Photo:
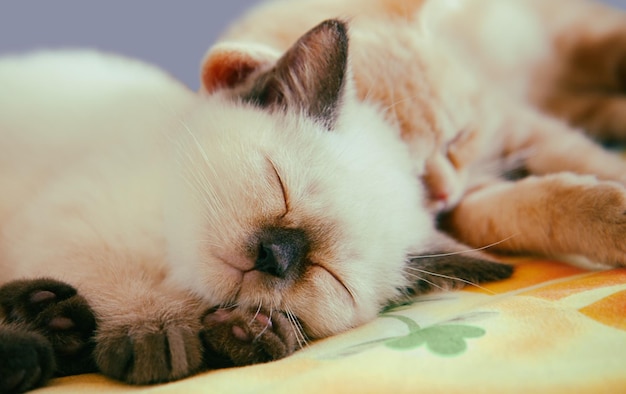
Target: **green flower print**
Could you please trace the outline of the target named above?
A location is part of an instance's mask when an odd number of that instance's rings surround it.
[[[459,322],[486,316],[492,313],[477,313],[460,316],[446,322],[423,328],[418,325],[413,319],[400,315],[390,314],[391,311],[398,312],[402,307],[385,311],[379,316],[383,318],[393,318],[405,324],[408,330],[406,335],[383,338],[354,345],[344,349],[330,356],[330,358],[343,357],[359,353],[371,348],[381,345],[393,350],[402,351],[412,350],[424,346],[433,353],[442,356],[457,356],[465,352],[467,348],[467,339],[482,337],[486,334],[485,330],[479,327],[459,323]]]
[[[384,317],[395,318],[405,323],[409,329],[409,333],[405,336],[385,339],[383,343],[386,347],[396,350],[410,350],[421,346],[425,344],[429,350],[436,354],[443,356],[454,356],[462,353],[467,349],[466,338],[476,338],[485,335],[485,331],[481,328],[467,325],[451,324],[446,324],[436,325],[425,328],[420,328],[415,321],[404,316],[390,315],[383,315]]]

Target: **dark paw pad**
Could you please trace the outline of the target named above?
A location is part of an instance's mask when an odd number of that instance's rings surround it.
[[[40,334],[50,342],[54,351],[58,366],[56,372],[59,376],[86,372],[92,372],[95,368],[91,360],[92,344],[92,337],[96,327],[95,317],[87,302],[80,296],[74,288],[64,283],[49,279],[13,281],[0,288],[0,304],[5,314],[5,321],[10,324],[18,324]]]
[[[298,348],[298,342],[294,328],[286,317],[280,312],[267,313],[262,311],[236,309],[214,309],[209,311],[203,319],[204,330],[201,335],[205,345],[205,361],[209,368],[218,368],[247,365],[272,361],[288,356]]]
[[[0,393],[18,393],[34,389],[43,385],[52,376],[55,366],[52,346],[44,337],[37,333],[0,326]]]

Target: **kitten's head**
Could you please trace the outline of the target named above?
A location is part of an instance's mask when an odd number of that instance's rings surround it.
[[[216,305],[238,305],[284,311],[295,315],[310,338],[327,336],[372,319],[382,305],[397,294],[399,288],[405,285],[404,266],[407,253],[423,245],[432,227],[430,218],[422,207],[420,184],[414,175],[406,149],[375,110],[353,99],[348,70],[346,26],[336,21],[327,21],[310,31],[281,56],[240,45],[220,45],[208,57],[204,74],[205,87],[211,92],[196,113],[185,119],[182,134],[175,140],[177,168],[173,172],[166,212],[167,234],[174,279]]]

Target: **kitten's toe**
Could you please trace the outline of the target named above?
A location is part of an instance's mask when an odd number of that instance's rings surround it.
[[[43,385],[52,377],[55,365],[52,346],[44,337],[36,333],[9,328],[0,328],[0,393],[19,393],[34,389]]]
[[[204,330],[201,335],[205,345],[205,362],[209,368],[218,368],[247,365],[267,362],[283,358],[293,353],[298,347],[297,337],[292,326],[286,316],[279,312],[268,313],[261,311],[237,309],[219,309],[209,311],[203,319]]]
[[[57,358],[57,366],[56,375],[62,376],[96,371],[96,367],[92,357],[94,346],[93,338],[96,327],[96,323],[94,315],[87,303],[80,295],[75,296],[53,305],[40,314],[41,329],[52,344]]]
[[[96,371],[91,355],[93,348],[92,338],[96,327],[94,314],[85,299],[77,293],[76,289],[65,283],[50,279],[36,279],[15,281],[9,283],[0,288],[0,303],[6,314],[7,322],[20,324],[44,336],[52,344],[57,362],[56,375],[61,376]]]
[[[132,384],[150,384],[170,381],[183,378],[200,370],[202,359],[201,345],[198,336],[198,331],[194,328],[183,325],[171,325],[155,330],[150,329],[150,322],[146,322],[145,329],[140,325],[136,325],[137,329],[120,328],[113,331],[106,329],[101,331],[96,339],[96,348],[94,354],[99,369],[108,376]]]
[[[51,279],[41,278],[43,279],[35,279],[17,280],[9,282],[0,287],[0,304],[7,315],[7,318],[11,321],[31,322],[38,318],[39,314],[51,305],[77,295],[77,291],[71,286],[62,282]]]

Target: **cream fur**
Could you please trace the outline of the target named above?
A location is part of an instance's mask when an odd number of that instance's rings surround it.
[[[0,81],[13,83],[15,89],[2,91],[1,103],[11,103],[12,111],[3,111],[0,121],[3,143],[1,181],[15,192],[2,195],[2,231],[0,241],[2,282],[21,277],[50,276],[75,284],[92,305],[101,323],[98,335],[120,332],[131,322],[151,321],[167,325],[180,320],[192,327],[198,326],[201,307],[236,304],[255,308],[260,305],[294,312],[311,338],[330,335],[371,319],[404,282],[403,266],[408,250],[420,250],[431,230],[430,217],[420,208],[420,191],[405,149],[372,107],[353,101],[346,104],[336,132],[330,133],[292,113],[279,116],[217,96],[198,97],[153,68],[126,60],[97,54],[72,52],[10,58],[0,61]],[[276,292],[261,276],[249,271],[254,263],[244,253],[249,238],[261,225],[275,222],[284,208],[282,193],[268,160],[274,164],[290,194],[291,211],[284,220],[291,226],[320,229],[319,239],[311,254],[312,266],[300,282]],[[327,272],[340,277],[350,294]]]

